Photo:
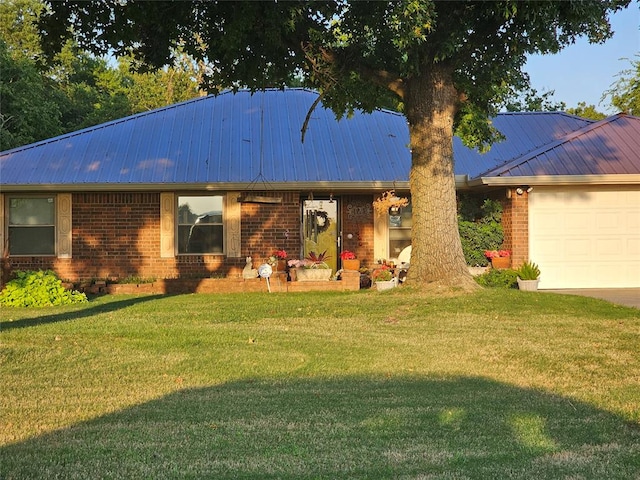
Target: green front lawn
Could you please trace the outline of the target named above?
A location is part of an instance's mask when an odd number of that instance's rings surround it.
[[[447,293],[420,294],[405,288],[387,292],[149,296],[98,298],[86,305],[43,309],[0,309],[2,386],[0,426],[0,479],[187,478],[315,479],[319,478],[558,479],[627,479],[640,477],[640,311],[588,298],[490,289],[470,295]]]

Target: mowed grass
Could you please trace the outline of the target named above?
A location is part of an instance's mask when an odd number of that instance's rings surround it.
[[[101,297],[84,306],[44,309],[0,309],[2,379],[0,449],[0,479],[208,478],[307,479],[371,478],[472,479],[629,479],[640,478],[640,311],[589,298],[502,290],[486,290],[471,294],[444,291],[418,292],[405,288],[389,292]]]

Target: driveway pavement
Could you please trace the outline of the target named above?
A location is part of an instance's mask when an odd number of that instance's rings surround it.
[[[550,290],[542,290],[540,291],[565,294],[587,296],[602,299],[616,304],[638,308],[640,309],[640,288],[624,288],[620,289],[572,289]]]

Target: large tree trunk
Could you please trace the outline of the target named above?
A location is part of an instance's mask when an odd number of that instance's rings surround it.
[[[407,280],[409,284],[423,284],[435,282],[449,286],[459,286],[466,289],[477,287],[468,271],[462,250],[458,227],[453,154],[453,125],[458,102],[458,93],[454,87],[450,69],[441,64],[431,64],[428,70],[408,81],[405,99],[405,108],[409,123],[412,158],[410,181],[413,220],[411,265]]]

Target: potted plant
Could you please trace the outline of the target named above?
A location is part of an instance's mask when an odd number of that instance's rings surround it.
[[[409,199],[405,197],[399,197],[396,195],[394,190],[389,190],[382,193],[380,197],[373,201],[374,210],[380,214],[389,213],[393,215],[398,215],[401,208],[407,206],[409,203]]]
[[[287,253],[284,249],[279,249],[274,251],[270,257],[267,263],[273,267],[274,271],[286,271],[287,261],[286,263]]]
[[[289,277],[291,281],[295,281],[299,280],[297,275],[298,269],[300,269],[304,267],[306,261],[303,259],[292,259],[288,261],[289,273]]]
[[[371,276],[372,282],[376,285],[376,289],[379,291],[387,290],[393,288],[397,285],[397,280],[390,269],[387,265],[383,265],[373,270]]]
[[[540,273],[540,269],[535,263],[527,261],[519,267],[516,271],[518,275],[517,280],[518,286],[520,290],[527,291],[537,291],[539,282]]]
[[[302,260],[292,261],[288,262],[290,266],[294,265],[297,269],[296,276],[298,281],[330,280],[332,270],[324,261],[330,257],[324,252],[318,254],[312,251]]]
[[[358,260],[353,252],[348,250],[341,251],[340,257],[342,261],[342,265],[344,270],[353,270],[357,271],[360,267],[360,260]]]
[[[500,269],[505,269],[510,267],[511,261],[510,257],[512,252],[509,250],[485,250],[484,254],[491,262],[493,268]]]

